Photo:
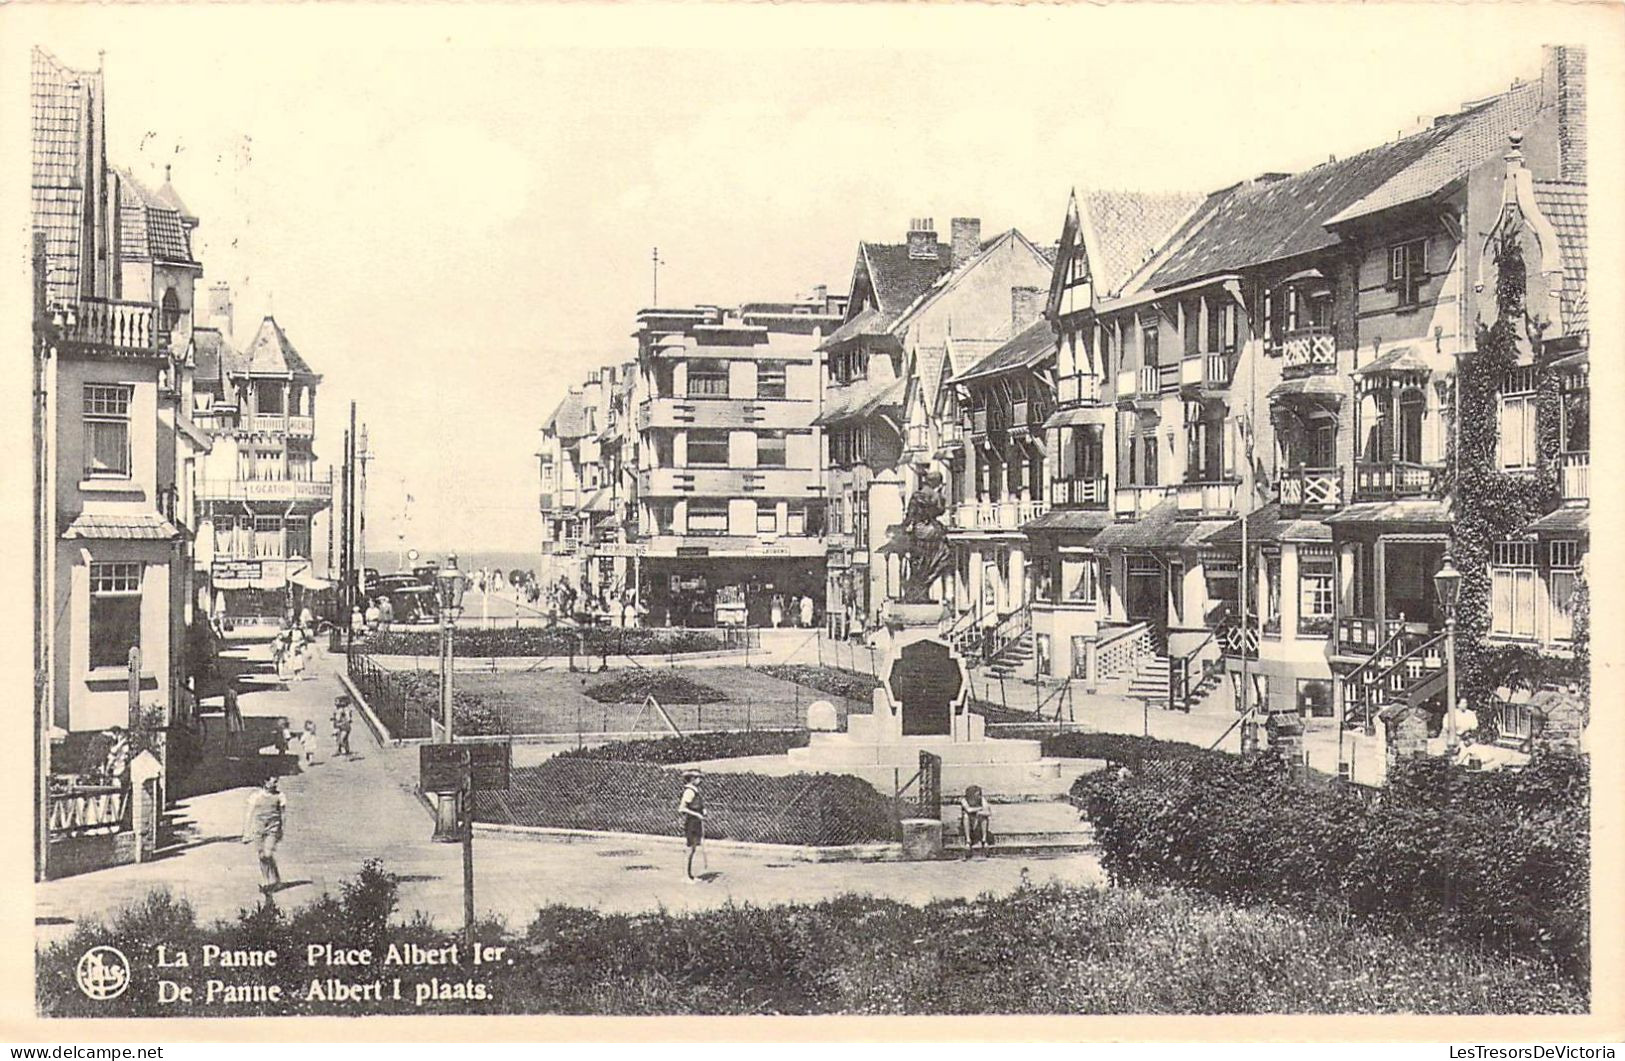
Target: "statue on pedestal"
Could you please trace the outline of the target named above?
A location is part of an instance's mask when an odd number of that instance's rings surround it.
[[[941,518],[946,512],[942,474],[934,470],[925,472],[920,485],[908,499],[902,524],[894,530],[889,549],[900,554],[904,560],[902,603],[912,604],[931,603],[931,587],[948,570],[950,559],[945,529]]]

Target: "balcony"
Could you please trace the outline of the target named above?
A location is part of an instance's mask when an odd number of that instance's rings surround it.
[[[1386,500],[1412,498],[1432,498],[1438,495],[1442,466],[1403,461],[1362,461],[1355,464],[1355,494],[1357,500]]]
[[[1012,432],[1023,433],[1042,430],[1043,424],[1046,417],[1043,407],[1039,402],[1029,399],[1017,399],[1012,404],[1011,427]]]
[[[1289,379],[1319,374],[1333,374],[1336,370],[1336,339],[1333,329],[1328,326],[1309,326],[1286,332],[1279,347],[1283,359],[1282,368],[1283,377]]]
[[[1331,512],[1343,505],[1343,474],[1340,468],[1298,468],[1283,473],[1279,481],[1277,499],[1284,511],[1291,514],[1307,511]]]
[[[1119,403],[1130,403],[1137,397],[1139,392],[1138,375],[1134,369],[1122,369],[1117,373],[1115,383],[1115,397]]]
[[[939,441],[939,448],[950,448],[961,447],[964,441],[965,425],[959,420],[943,420],[939,425],[938,437]]]
[[[126,358],[167,358],[170,344],[169,331],[161,327],[157,308],[151,303],[90,298],[52,306],[48,313],[61,352],[65,355]]]
[[[1018,531],[1024,523],[1048,511],[1049,503],[1041,500],[1020,500],[1010,499],[1002,501],[975,501],[959,503],[950,513],[950,528],[961,530],[1004,531]]]
[[[198,486],[198,495],[201,500],[216,501],[258,501],[288,503],[305,503],[323,507],[332,501],[332,483],[327,481],[248,479],[230,480],[201,480]]]
[[[922,453],[928,448],[929,440],[929,425],[922,423],[915,423],[906,425],[905,434],[905,450],[915,453]]]
[[[1170,489],[1166,486],[1127,485],[1117,487],[1113,494],[1113,509],[1114,517],[1120,520],[1137,520],[1167,499]]]
[[[745,429],[791,429],[808,427],[815,414],[815,403],[811,401],[780,399],[649,397],[638,404],[636,415],[637,430],[690,428]]]
[[[1081,405],[1096,405],[1101,399],[1101,376],[1094,374],[1083,374],[1079,373],[1060,377],[1057,383],[1057,401],[1059,407],[1066,408]]]
[[[307,439],[314,437],[314,418],[310,416],[291,415],[287,419],[287,432],[290,437]]]
[[[1077,507],[1105,508],[1108,498],[1108,480],[1104,477],[1075,477],[1073,478],[1052,480],[1052,497],[1055,504]]]
[[[814,469],[768,468],[687,467],[645,469],[639,472],[638,486],[639,496],[693,496],[731,498],[759,495],[771,497],[795,497],[818,496],[822,493],[818,474]]]
[[[1178,511],[1181,516],[1230,515],[1235,514],[1239,482],[1235,480],[1186,481],[1177,485],[1176,494]]]
[[[1560,453],[1559,476],[1562,498],[1565,502],[1589,500],[1589,451]]]
[[[1179,365],[1179,386],[1184,389],[1218,389],[1227,388],[1231,381],[1230,357],[1222,352],[1211,352],[1184,358]]]

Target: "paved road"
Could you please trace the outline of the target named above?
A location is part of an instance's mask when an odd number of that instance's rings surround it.
[[[258,869],[250,849],[238,842],[246,794],[266,771],[281,772],[289,806],[287,835],[278,857],[288,886],[276,899],[294,905],[336,888],[371,856],[402,877],[401,912],[423,911],[449,927],[462,919],[460,847],[431,842],[431,817],[414,794],[417,749],[380,747],[363,726],[356,729],[353,758],[335,759],[325,723],[338,684],[333,660],[317,655],[303,680],[280,684],[267,673],[249,673],[240,706],[260,748],[235,761],[226,760],[222,718],[208,716],[208,758],[198,774],[202,790],[180,801],[177,821],[189,838],[186,847],[154,862],[108,869],[38,885],[36,915],[42,940],[64,936],[78,919],[103,916],[150,887],[165,887],[190,901],[203,918],[227,917],[258,902]],[[854,891],[914,902],[1011,890],[1023,880],[1089,882],[1103,879],[1093,856],[982,859],[967,863],[794,863],[777,856],[711,851],[709,881],[689,886],[683,874],[681,849],[653,842],[560,842],[482,837],[476,840],[476,907],[481,914],[496,914],[518,929],[545,903],[559,902],[620,912],[709,908],[733,901],[764,904],[817,900]],[[296,729],[308,718],[317,721],[323,751],[309,768],[279,754],[272,736],[285,716]],[[229,653],[238,665],[263,668],[268,647],[238,642]]]

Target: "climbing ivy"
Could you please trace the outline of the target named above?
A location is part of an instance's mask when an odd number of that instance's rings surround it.
[[[1561,396],[1557,374],[1548,370],[1537,353],[1536,427],[1537,459],[1533,472],[1506,473],[1498,470],[1499,392],[1508,372],[1519,366],[1520,326],[1538,351],[1540,327],[1529,320],[1526,309],[1526,267],[1515,236],[1516,226],[1509,226],[1495,247],[1497,316],[1493,324],[1479,326],[1476,353],[1461,359],[1459,371],[1459,421],[1456,426],[1455,496],[1452,556],[1462,577],[1457,616],[1457,651],[1459,694],[1477,713],[1481,730],[1494,728],[1493,690],[1504,683],[1524,684],[1547,670],[1537,654],[1521,646],[1490,643],[1491,599],[1490,563],[1495,544],[1522,536],[1531,520],[1558,507],[1560,493],[1557,480]]]

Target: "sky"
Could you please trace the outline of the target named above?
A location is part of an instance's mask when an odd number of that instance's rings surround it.
[[[467,550],[533,550],[540,538],[535,457],[540,423],[588,368],[633,357],[633,314],[650,300],[650,248],[660,246],[662,304],[787,298],[821,284],[845,291],[858,240],[900,241],[911,217],[980,216],[985,234],[1016,226],[1041,245],[1054,241],[1072,187],[1210,191],[1269,170],[1297,170],[1386,141],[1539,69],[1543,35],[1508,29],[1514,13],[1460,4],[1395,12],[1378,7],[906,8],[470,8],[459,6],[265,9],[216,4],[114,10],[97,4],[16,13],[10,28],[74,65],[93,66],[104,49],[111,159],[156,186],[169,164],[177,190],[202,221],[194,243],[209,283],[232,284],[239,341],[269,312],[320,374],[317,457],[337,464],[352,399],[373,445],[368,496],[374,548],[393,549],[403,489],[414,497],[411,544]]]

